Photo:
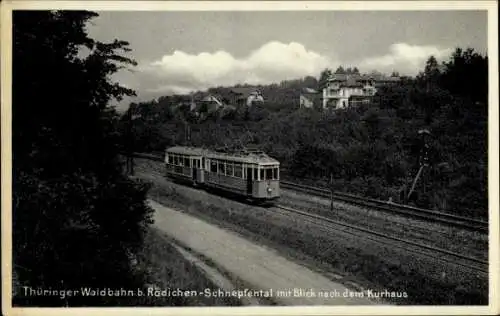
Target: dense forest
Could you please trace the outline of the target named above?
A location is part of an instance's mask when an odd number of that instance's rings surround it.
[[[311,77],[259,87],[266,100],[264,105],[217,111],[204,116],[196,116],[187,105],[178,107],[174,96],[167,96],[148,102],[132,103],[128,111],[138,117],[130,124],[128,117],[123,115],[120,128],[123,138],[122,145],[130,150],[146,152],[162,151],[168,146],[186,144],[196,146],[243,146],[250,143],[256,144],[271,155],[280,160],[287,176],[320,185],[331,185],[334,189],[378,198],[410,203],[417,206],[448,211],[467,216],[487,217],[488,59],[473,50],[457,48],[446,61],[440,63],[430,55],[423,70],[415,78],[403,77],[399,85],[379,89],[371,104],[340,110],[330,111],[298,108],[298,97],[302,88],[320,88],[332,70],[326,68],[317,79]],[[406,199],[413,181],[424,160],[426,165],[408,202]],[[346,71],[359,72],[357,68],[346,70],[339,68],[334,73]],[[431,132],[425,139],[418,132],[423,130]],[[212,94],[226,88],[220,87],[209,90]],[[424,140],[428,148],[424,150]],[[333,176],[333,184],[328,180]]]
[[[102,43],[89,38],[85,25],[98,14],[92,12],[72,11],[15,11],[13,15],[13,101],[12,105],[13,181],[13,271],[17,284],[35,289],[58,290],[89,288],[113,288],[136,289],[144,285],[140,276],[134,273],[130,259],[142,246],[145,229],[151,221],[152,210],[145,202],[148,185],[130,180],[124,173],[118,159],[120,134],[116,127],[120,116],[108,106],[110,100],[134,94],[134,92],[110,81],[109,76],[121,68],[136,65],[135,61],[125,57],[129,43],[117,40],[111,43]],[[26,295],[23,288],[14,287],[13,306],[91,306],[136,304],[133,299],[108,296],[93,297],[46,295]],[[87,52],[85,58],[79,54],[84,46]]]

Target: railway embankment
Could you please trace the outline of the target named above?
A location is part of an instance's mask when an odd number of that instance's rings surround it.
[[[265,299],[278,305],[365,305],[374,303],[370,298],[337,282],[333,281],[322,275],[292,261],[288,260],[271,249],[248,240],[244,237],[193,216],[184,212],[167,207],[155,201],[150,201],[150,205],[155,209],[155,226],[179,242],[186,248],[198,254],[208,262],[222,271],[227,275],[238,280],[239,286],[231,290],[229,294],[249,298]],[[197,295],[225,295],[229,292],[211,288],[201,292]]]
[[[407,292],[407,298],[388,298],[393,304],[487,304],[487,298],[483,293],[487,293],[487,277],[466,272],[448,273],[448,267],[438,264],[430,265],[419,257],[411,254],[403,255],[393,249],[375,246],[369,241],[339,236],[335,231],[320,228],[317,223],[308,223],[297,217],[284,215],[271,209],[257,207],[219,197],[200,190],[176,184],[164,179],[161,169],[161,164],[148,161],[137,160],[138,176],[155,183],[149,196],[165,205],[179,209],[244,236],[248,239],[276,250],[280,254],[347,286],[361,290]]]
[[[410,217],[400,214],[389,213],[368,207],[363,207],[340,201],[334,201],[332,211],[330,199],[282,188],[280,204],[323,216],[332,219],[374,230],[385,234],[418,242],[430,246],[468,255],[478,259],[487,261],[488,255],[488,234],[480,231],[472,231],[437,222]]]

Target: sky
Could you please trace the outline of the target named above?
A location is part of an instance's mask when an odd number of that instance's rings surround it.
[[[148,100],[164,95],[194,91],[222,85],[233,85],[238,83],[265,84],[312,75],[318,77],[322,69],[357,66],[363,74],[375,70],[389,74],[394,70],[403,75],[415,75],[422,70],[428,57],[433,54],[438,60],[447,60],[453,50],[457,47],[471,47],[483,54],[487,54],[487,11],[225,11],[133,12],[103,11],[87,27],[90,37],[103,41],[111,41],[116,38],[130,42],[130,54],[139,64],[130,71],[124,70],[115,75],[113,79],[137,91],[137,101]]]

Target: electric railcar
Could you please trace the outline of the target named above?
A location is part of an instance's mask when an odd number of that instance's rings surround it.
[[[260,202],[271,201],[280,197],[279,174],[280,162],[262,152],[243,151],[239,152],[225,152],[213,151],[199,148],[175,146],[166,150],[165,158],[166,172],[169,177],[191,182],[193,185],[225,191]]]

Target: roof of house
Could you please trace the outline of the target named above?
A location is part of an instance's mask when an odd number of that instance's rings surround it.
[[[380,74],[370,74],[366,75],[354,74],[334,74],[327,80],[330,81],[367,81],[372,80],[376,82],[395,82],[400,81],[400,77],[390,77]]]
[[[348,76],[345,81],[341,83],[342,86],[353,87],[363,87],[362,79],[360,78],[349,76]]]
[[[222,104],[223,104],[222,99],[221,97],[216,95],[210,94],[205,96],[199,101],[202,102],[216,102]]]
[[[238,94],[246,98],[247,97],[251,95],[253,93],[258,91],[260,90],[254,87],[237,87],[235,88],[231,88],[231,92],[235,94]]]
[[[319,92],[314,89],[310,88],[305,87],[307,88],[303,88],[303,89],[302,93],[305,94],[316,94]]]

